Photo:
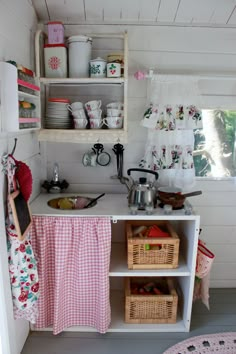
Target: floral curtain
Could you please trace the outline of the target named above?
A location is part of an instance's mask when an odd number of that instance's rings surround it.
[[[140,162],[139,166],[159,172],[159,184],[162,186],[175,186],[187,190],[191,188],[195,182],[195,174],[193,158],[194,140],[194,129],[202,128],[202,120],[201,111],[196,104],[200,103],[197,85],[197,80],[193,77],[181,76],[153,75],[148,85],[148,105],[141,122],[142,126],[148,128],[147,140],[144,155]]]

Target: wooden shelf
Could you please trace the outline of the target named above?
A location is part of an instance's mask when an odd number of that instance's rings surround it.
[[[142,276],[177,276],[181,277],[186,276],[190,276],[191,273],[184,259],[180,256],[178,268],[172,269],[168,269],[146,270],[129,270],[127,266],[127,253],[125,249],[125,245],[121,243],[113,243],[112,245],[111,262],[109,276],[114,277]]]
[[[122,129],[70,129],[65,130],[57,129],[40,129],[38,137],[39,141],[59,142],[82,143],[95,143],[99,140],[102,143],[115,143],[119,141],[121,143],[127,143],[127,132]]]
[[[40,78],[40,82],[46,85],[54,85],[52,84],[59,85],[64,85],[62,86],[69,85],[90,84],[94,85],[95,84],[103,84],[107,85],[112,84],[122,84],[126,81],[123,77],[119,78],[47,78],[43,77],[45,78]]]

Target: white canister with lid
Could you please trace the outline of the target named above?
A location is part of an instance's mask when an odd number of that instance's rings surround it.
[[[89,64],[91,59],[92,45],[92,38],[82,35],[78,35],[76,36],[72,36],[68,38],[69,54],[69,77],[74,78],[72,77],[79,78],[89,77]]]
[[[103,59],[99,57],[90,61],[90,77],[97,78],[101,78],[106,77],[106,67],[107,63],[106,60]]]

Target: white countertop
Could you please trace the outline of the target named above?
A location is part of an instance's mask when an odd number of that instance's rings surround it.
[[[96,198],[99,194],[66,193],[56,194],[52,194],[44,193],[46,194],[41,194],[30,204],[30,208],[32,215],[43,216],[52,216],[85,217],[95,217],[99,216],[101,217],[110,216],[114,220],[119,220],[125,219],[134,220],[141,219],[150,220],[154,219],[169,220],[192,220],[197,218],[198,216],[194,214],[190,215],[185,215],[184,209],[173,211],[171,215],[165,215],[163,209],[159,207],[155,208],[152,215],[146,215],[146,211],[138,210],[136,215],[131,215],[128,205],[127,194],[105,194],[102,198],[98,200],[96,205],[93,208],[83,209],[65,210],[55,209],[49,206],[48,206],[47,202],[52,199],[57,198],[61,198],[69,196],[81,196],[85,197]]]

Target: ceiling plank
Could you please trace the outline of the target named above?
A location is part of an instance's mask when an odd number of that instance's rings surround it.
[[[213,0],[181,0],[176,17],[175,22],[186,23],[209,23],[210,20],[214,12],[217,1]]]
[[[235,25],[236,23],[236,8],[234,7],[227,22],[228,25]]]
[[[228,21],[230,16],[236,5],[236,0],[229,0],[225,1],[219,0],[215,0],[216,4],[214,12],[210,20],[210,23],[217,24],[227,24]],[[232,19],[233,22],[230,24],[236,24],[236,21]]]
[[[156,21],[158,15],[160,3],[161,0],[149,0],[148,2],[146,1],[140,0],[139,3],[139,20],[142,21]]]
[[[85,4],[85,13],[86,21],[91,21],[95,20],[99,21],[103,21],[103,9],[106,3],[106,1],[104,0],[96,0],[96,5],[94,4],[94,0],[84,0]]]
[[[68,22],[70,20],[74,20],[78,22],[81,21],[85,21],[84,4],[83,0],[46,0],[47,6],[49,12],[50,20],[60,20]]]
[[[159,10],[157,17],[157,21],[160,22],[174,22],[177,10],[178,10],[178,8],[180,0],[161,0]]]
[[[49,17],[48,10],[47,12],[46,0],[32,0],[32,3],[34,7],[39,20],[39,21],[44,22],[49,21],[50,18]]]

